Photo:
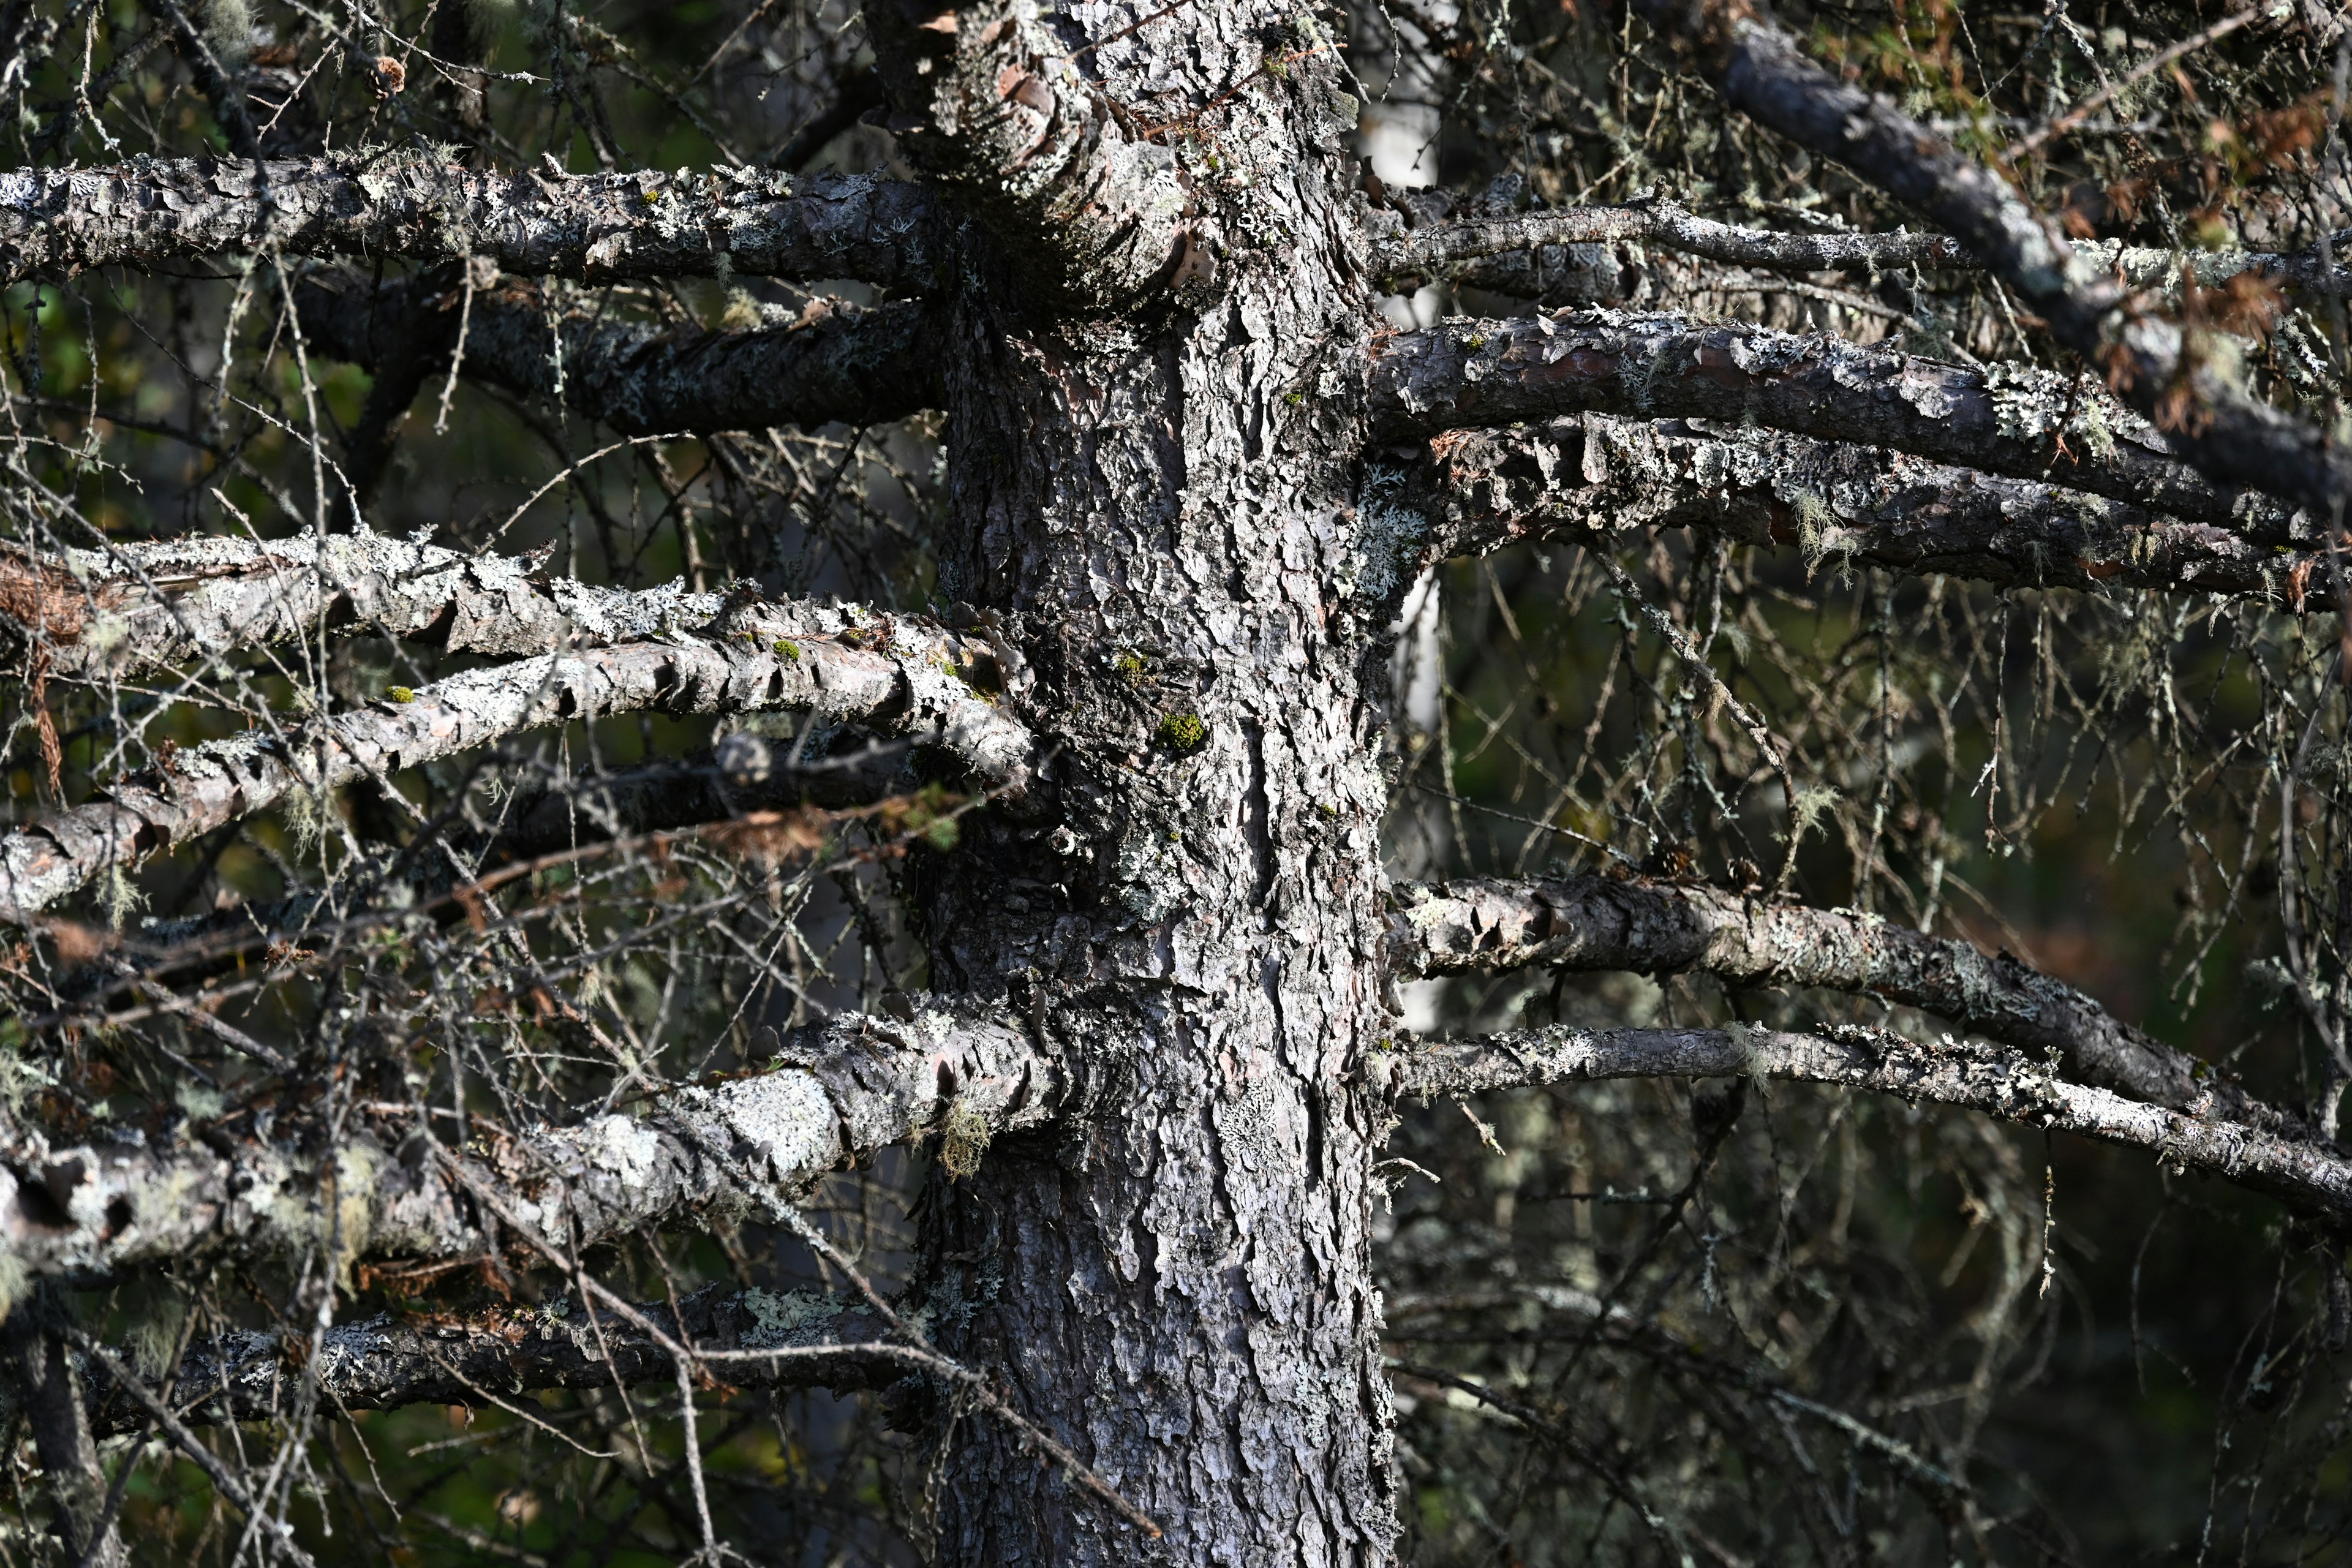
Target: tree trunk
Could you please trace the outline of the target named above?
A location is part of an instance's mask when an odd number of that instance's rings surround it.
[[[1383,1108],[1361,1069],[1389,1025],[1379,892],[1381,624],[1344,597],[1358,565],[1347,460],[1362,435],[1367,270],[1333,157],[1285,179],[1295,249],[1240,260],[1229,293],[1212,309],[1089,333],[992,314],[980,290],[967,300],[949,409],[956,553],[940,594],[992,607],[1021,629],[1038,681],[1028,711],[1057,719],[1065,831],[996,821],[927,873],[933,987],[1008,994],[1076,1065],[1082,1113],[1055,1132],[1001,1138],[974,1174],[936,1174],[924,1202],[928,1308],[944,1350],[1003,1372],[1014,1400],[1164,1527],[1174,1562],[1378,1564],[1396,1534],[1390,1404],[1368,1242]],[[1029,1454],[1001,1423],[955,1421],[942,1465],[940,1561],[960,1563],[1127,1563],[1143,1555],[1134,1531]]]

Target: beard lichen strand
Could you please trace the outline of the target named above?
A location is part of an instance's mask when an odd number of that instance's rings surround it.
[[[920,881],[934,976],[1008,997],[1055,1041],[1096,1110],[1082,1125],[994,1141],[976,1171],[929,1178],[918,1289],[946,1352],[996,1373],[1023,1406],[1167,1531],[1170,1561],[1293,1565],[1386,1563],[1396,1530],[1390,1410],[1369,1248],[1381,1108],[1359,1084],[1368,1052],[1390,1029],[1381,961],[1377,658],[1345,595],[1358,540],[1348,462],[1363,433],[1362,353],[1370,308],[1348,279],[1363,276],[1337,164],[1309,154],[1279,174],[1293,238],[1231,269],[1215,303],[1160,321],[1074,331],[1033,331],[982,295],[962,302],[948,398],[952,528],[943,574],[950,591],[1024,626],[1038,683],[1028,716],[1060,743],[1060,824],[983,823]],[[1142,1558],[1136,1537],[992,1423],[958,1422],[942,1475],[940,1557],[961,1563],[1127,1563]]]

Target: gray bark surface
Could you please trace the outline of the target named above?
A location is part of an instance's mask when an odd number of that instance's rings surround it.
[[[1422,976],[1542,966],[1660,973],[1700,971],[1737,985],[1815,987],[1871,994],[1932,1012],[2040,1057],[2058,1056],[2074,1077],[2157,1106],[2292,1135],[2308,1134],[2294,1119],[2252,1099],[2225,1074],[2117,1019],[2085,994],[2003,952],[1989,957],[1969,942],[1939,938],[1859,911],[1779,904],[1706,886],[1586,876],[1531,881],[1462,878],[1439,885],[1401,884],[1395,889],[1391,954],[1403,973]]]
[[[1440,276],[1456,284],[1516,294],[1530,280],[1561,271],[1566,248],[1632,243],[1659,247],[1728,265],[1794,273],[1851,271],[1869,274],[1910,268],[1974,269],[1976,260],[1948,236],[1913,233],[1827,234],[1760,230],[1699,218],[1663,199],[1647,205],[1540,210],[1418,226],[1387,238],[1381,250],[1386,283]],[[2352,274],[2315,248],[2289,253],[2236,250],[2177,252],[2106,241],[2076,244],[2075,251],[2100,269],[2116,271],[2132,289],[2178,289],[2184,265],[2198,284],[2213,288],[2244,273],[2325,297],[2352,291]]]
[[[1510,321],[1460,321],[1381,341],[1372,365],[1376,427],[1391,440],[1591,412],[1633,418],[1701,418],[1878,447],[2032,480],[2054,482],[2189,521],[2235,527],[2265,541],[2287,536],[2287,513],[2273,501],[2219,489],[2176,455],[2170,441],[2092,384],[2011,365],[1985,372],[1853,344],[1828,335],[1790,333],[1744,323],[1700,323],[1681,316],[1581,310]]]
[[[263,1131],[249,1115],[182,1131],[148,1148],[126,1143],[56,1149],[37,1131],[16,1133],[0,1152],[0,1236],[15,1261],[39,1276],[89,1277],[169,1260],[323,1255],[342,1269],[365,1258],[425,1266],[497,1262],[511,1248],[527,1267],[541,1259],[520,1249],[517,1227],[576,1249],[651,1225],[688,1223],[716,1208],[740,1213],[747,1186],[769,1200],[790,1202],[839,1164],[927,1134],[952,1111],[976,1126],[1008,1133],[1042,1123],[1067,1106],[1072,1079],[1024,1023],[979,1007],[923,1005],[907,1021],[847,1015],[784,1037],[770,1069],[709,1088],[681,1088],[571,1126],[520,1131],[458,1156],[416,1138],[387,1142],[359,1128],[329,1144],[301,1125]]]
[[[1139,117],[1087,78],[1046,21],[1030,5],[996,0],[952,9],[918,0],[884,0],[866,14],[883,87],[895,110],[890,125],[907,155],[1009,244],[1003,258],[1045,303],[1090,314],[1131,307],[1180,265],[1188,239],[1184,220],[1192,205],[1171,148],[1132,133]]]
[[[147,160],[105,168],[0,172],[0,277],[8,280],[119,265],[150,269],[268,249],[296,256],[396,257],[432,261],[488,258],[508,272],[599,281],[733,273],[811,279],[850,278],[917,291],[938,284],[950,248],[929,193],[918,185],[862,176],[795,176],[757,169],[569,176],[551,173],[483,174],[405,150],[374,149],[301,161]]]
[[[2170,1165],[2212,1173],[2339,1223],[2352,1213],[2352,1163],[2328,1145],[2228,1121],[2210,1121],[2128,1099],[2112,1090],[2074,1084],[2016,1051],[1955,1042],[1921,1043],[1877,1029],[1846,1028],[1815,1035],[1765,1030],[1582,1029],[1556,1026],[1454,1043],[1411,1047],[1381,1058],[1373,1069],[1399,1096],[1468,1095],[1512,1087],[1612,1078],[1762,1078],[1841,1085],[1937,1104],[1973,1109],[2011,1121],[2148,1152]]]
[[[1635,421],[1591,413],[1510,428],[1446,432],[1400,467],[1376,467],[1371,491],[1405,521],[1423,562],[1485,553],[1524,539],[1591,538],[1638,527],[1690,527],[1756,545],[1798,545],[1811,564],[1859,563],[1915,575],[1945,574],[2011,586],[2193,591],[2250,596],[2296,613],[2333,608],[2337,598],[2323,548],[2256,543],[2235,527],[2181,520],[2083,491],[1864,446],[1704,420]]]
[[[103,799],[57,814],[0,839],[0,911],[22,920],[116,868],[286,801],[320,798],[341,786],[461,752],[533,728],[640,710],[712,715],[793,710],[922,740],[956,758],[981,780],[1017,795],[1028,786],[1036,759],[1031,734],[964,681],[945,641],[923,623],[877,616],[868,630],[847,623],[844,614],[796,603],[740,602],[696,630],[673,629],[666,640],[552,653],[453,676],[419,689],[392,688],[382,700],[268,734],[257,731],[186,749],[158,768],[111,785]]]

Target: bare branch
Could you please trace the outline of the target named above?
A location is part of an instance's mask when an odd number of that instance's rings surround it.
[[[2295,1118],[2256,1100],[2223,1073],[2114,1017],[2094,999],[2004,952],[1990,959],[1969,943],[1931,936],[1863,912],[1767,903],[1700,884],[1666,884],[1587,876],[1529,881],[1465,878],[1436,885],[1401,884],[1391,921],[1390,958],[1405,973],[1422,976],[1542,966],[1660,973],[1700,971],[1738,986],[1815,987],[1873,995],[1929,1011],[2042,1058],[2055,1054],[2074,1079],[2196,1117],[2300,1136],[2306,1132]]]
[[[383,776],[534,728],[636,710],[702,715],[793,709],[925,740],[953,754],[983,781],[1019,787],[1033,768],[1031,734],[982,699],[955,671],[976,661],[961,639],[913,618],[879,618],[863,631],[845,613],[796,603],[740,602],[694,633],[602,649],[553,653],[460,675],[275,734],[258,731],[181,752],[167,767],[109,787],[105,797],[0,838],[0,913],[23,920],[109,870],[293,797],[317,797],[360,778]]]
[[[1416,1045],[1376,1061],[1373,1070],[1399,1095],[1462,1095],[1557,1082],[1623,1078],[1766,1078],[1831,1084],[1978,1110],[1999,1118],[2150,1152],[2165,1163],[2206,1171],[2339,1222],[2352,1217],[2352,1164],[2326,1144],[2226,1121],[2208,1121],[2127,1099],[2112,1090],[2073,1084],[2011,1049],[1949,1041],[1926,1046],[1881,1030],[1845,1028],[1803,1036],[1766,1030],[1579,1029],[1558,1026],[1449,1044]]]
[[[378,149],[266,163],[266,192],[253,162],[151,161],[89,170],[27,170],[0,174],[0,281],[118,265],[152,270],[217,256],[262,252],[446,260],[484,256],[512,274],[609,280],[734,273],[813,279],[848,277],[919,292],[938,284],[948,247],[928,194],[918,186],[864,176],[797,176],[739,167],[701,174],[649,172],[574,177],[553,173],[484,174],[408,150]]]
[[[0,615],[22,640],[38,640],[57,677],[85,679],[118,678],[257,647],[299,641],[320,630],[368,631],[461,653],[509,656],[641,639],[707,626],[727,608],[724,595],[688,593],[681,583],[632,592],[540,575],[533,559],[467,555],[445,548],[363,532],[317,537],[310,534],[267,542],[221,535],[68,550],[50,557],[0,552]],[[853,615],[826,628],[834,632],[856,623]]]
[[[2252,399],[2178,326],[2153,315],[2127,285],[2072,247],[2056,228],[2006,183],[1888,102],[1837,79],[1805,57],[1794,37],[1748,6],[1717,0],[1643,0],[1641,10],[1713,83],[1733,107],[1815,154],[1832,159],[1926,216],[2020,294],[2024,307],[2046,319],[2054,335],[2173,436],[2179,454],[2220,484],[2259,489],[2326,517],[2352,499],[2352,456],[2312,426]]]
[[[886,91],[897,110],[888,125],[910,158],[953,191],[1008,247],[1008,259],[1044,290],[1082,310],[1108,312],[1124,309],[1166,283],[1194,256],[1184,220],[1190,202],[1170,149],[1129,135],[1114,108],[1087,79],[1035,9],[1011,0],[984,0],[957,10],[921,0],[891,0],[865,13]]]
[[[2091,385],[2014,364],[1972,369],[1851,344],[1827,334],[1794,334],[1741,323],[1698,324],[1683,317],[1585,310],[1507,321],[1458,321],[1379,342],[1371,390],[1378,430],[1391,440],[1588,411],[1639,418],[1706,418],[1878,447],[2016,477],[2063,484],[2193,521],[2230,526],[2265,542],[2289,537],[2287,513],[2270,501],[2218,489],[2179,458],[2172,442]]]
[[[497,1258],[502,1243],[472,1193],[492,1191],[539,1231],[582,1249],[645,1227],[695,1224],[740,1200],[731,1171],[749,1170],[781,1200],[793,1199],[824,1173],[882,1148],[920,1138],[948,1113],[996,1132],[1042,1125],[1059,1110],[1067,1084],[1060,1062],[1019,1020],[979,1005],[938,1003],[914,1009],[910,1021],[846,1015],[785,1037],[769,1070],[709,1088],[676,1088],[634,1108],[566,1127],[504,1130],[452,1152],[425,1138],[401,1109],[353,1129],[330,1146],[316,1127],[257,1122],[249,1111],[179,1137],[58,1149],[39,1131],[18,1132],[0,1158],[0,1245],[9,1269],[35,1275],[88,1276],[178,1261],[293,1255],[332,1247],[338,1267],[390,1258],[421,1269]]]
[[[1402,531],[1419,536],[1423,563],[1490,552],[1522,539],[1566,536],[1589,539],[1635,527],[1695,527],[1759,545],[1800,545],[1811,563],[1835,558],[1915,574],[1947,574],[2009,586],[2126,587],[2242,595],[2297,612],[2334,607],[2336,596],[2323,551],[2254,544],[2234,529],[2170,518],[2095,495],[1862,446],[1702,421],[1635,422],[1591,414],[1508,429],[1448,432],[1400,468],[1375,468],[1367,493],[1412,521]]]
[[[919,302],[900,300],[872,310],[842,302],[822,301],[788,324],[741,331],[677,331],[571,311],[553,322],[539,291],[526,283],[478,291],[461,313],[462,292],[396,282],[378,288],[349,274],[307,279],[296,295],[302,328],[319,352],[372,367],[416,354],[421,335],[430,359],[447,365],[464,317],[462,373],[523,395],[551,396],[625,434],[701,433],[843,422],[862,426],[899,418],[938,403],[940,356]]]
[[[1921,267],[1942,268],[1964,264],[1958,247],[1942,236],[1920,234],[1799,234],[1758,230],[1697,218],[1675,203],[1663,201],[1637,205],[1572,208],[1467,219],[1406,230],[1381,247],[1384,282],[1394,284],[1441,274],[1476,286],[1481,279],[1463,265],[1478,259],[1559,246],[1633,242],[1663,247],[1728,264],[1796,272]]]
[[[1638,205],[1567,208],[1454,221],[1403,230],[1382,245],[1383,286],[1402,289],[1433,279],[1508,294],[1540,289],[1562,267],[1539,254],[1567,247],[1633,243],[1666,248],[1729,265],[1789,273],[1857,271],[1870,273],[1912,268],[1977,270],[1978,263],[1948,236],[1907,233],[1796,233],[1756,229],[1697,218],[1675,203],[1662,200]],[[2117,272],[2134,289],[2178,290],[2185,268],[2195,283],[2210,289],[2246,273],[2322,297],[2352,294],[2352,269],[2331,265],[2318,246],[2290,253],[2231,250],[2177,252],[2108,241],[2076,244],[2076,253],[2103,270]],[[2340,255],[2344,239],[2332,242]]]
[[[540,1306],[498,1306],[462,1314],[387,1312],[327,1329],[309,1367],[315,1372],[320,1405],[338,1412],[396,1408],[415,1403],[479,1407],[510,1397],[552,1389],[626,1386],[675,1375],[671,1352],[626,1318],[565,1299]],[[886,1341],[887,1324],[844,1297],[714,1287],[684,1298],[675,1312],[668,1302],[637,1304],[633,1310],[674,1341],[725,1357],[709,1364],[732,1387],[822,1387],[843,1393],[881,1387],[912,1371],[906,1348]],[[191,1345],[177,1368],[178,1417],[191,1426],[284,1417],[301,1384],[310,1339],[241,1330]],[[100,1372],[91,1379],[91,1424],[100,1436],[138,1431],[147,1413]]]

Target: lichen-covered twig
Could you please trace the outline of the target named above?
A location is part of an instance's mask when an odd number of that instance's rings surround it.
[[[408,150],[378,148],[288,161],[152,160],[96,169],[26,170],[0,174],[0,281],[119,265],[152,271],[247,252],[446,260],[488,258],[511,274],[608,280],[737,273],[814,279],[847,277],[919,292],[939,282],[949,249],[929,194],[916,185],[863,176],[796,176],[754,169],[570,176],[551,172],[484,173]]]
[[[1935,937],[1859,911],[1770,903],[1711,887],[1584,876],[1525,881],[1475,878],[1397,887],[1390,953],[1400,971],[1418,976],[1503,971],[1532,966],[1662,973],[1700,971],[1738,986],[1811,987],[1869,994],[1929,1011],[2040,1057],[2056,1056],[2077,1079],[2192,1116],[2299,1136],[2305,1131],[2294,1119],[2255,1100],[2230,1077],[2116,1018],[2094,999],[2004,952],[1990,958],[1968,942]]]
[[[2176,324],[2155,314],[2126,283],[2073,248],[2056,227],[2006,182],[1885,100],[1836,79],[1805,56],[1795,37],[1750,6],[1724,0],[1643,0],[1640,10],[1738,110],[1814,154],[1834,160],[1927,217],[2017,293],[2023,307],[2046,321],[2054,339],[2078,353],[2137,407],[2171,432],[2180,454],[2220,484],[2258,489],[2325,516],[2352,500],[2352,456],[2318,427],[2253,399]]]
[[[364,776],[381,776],[549,724],[649,710],[685,715],[798,710],[924,740],[956,757],[980,779],[1019,791],[1034,764],[1031,733],[973,689],[958,671],[980,658],[953,636],[916,619],[874,616],[859,626],[845,612],[792,603],[744,601],[694,631],[603,648],[552,653],[466,673],[272,734],[262,731],[181,751],[166,766],[110,786],[103,797],[0,838],[0,915],[23,920],[112,868],[297,796],[315,797]]]
[[[519,284],[477,292],[464,312],[462,374],[524,395],[559,396],[565,405],[625,434],[703,433],[841,422],[859,426],[887,422],[937,404],[940,355],[919,301],[898,301],[875,310],[824,301],[784,325],[727,331],[672,330],[569,311],[552,322],[538,289]],[[376,287],[346,273],[308,279],[295,293],[301,323],[316,352],[373,368],[413,352],[415,334],[428,335],[445,365],[459,334],[461,292],[398,282]]]
[[[1911,574],[1943,574],[2011,586],[2066,587],[2088,591],[2135,588],[2246,595],[2295,613],[2332,608],[2337,599],[2322,545],[2256,543],[2237,528],[2181,520],[2085,492],[1870,447],[1705,420],[1636,421],[1591,414],[1508,428],[1446,432],[1406,461],[1375,466],[1367,493],[1401,518],[1423,563],[1494,551],[1524,538],[1594,538],[1637,527],[1693,527],[1758,545],[1796,545],[1811,563],[1861,563]]]
[[[1391,440],[1590,411],[1637,418],[1707,418],[1887,448],[2019,478],[2054,482],[2189,521],[2229,525],[2255,538],[2286,538],[2288,512],[2264,499],[2221,489],[2181,460],[2169,438],[2116,404],[2097,385],[2015,365],[1978,370],[1853,344],[1825,334],[1796,334],[1743,323],[1700,323],[1679,315],[1580,310],[1508,321],[1458,321],[1381,340],[1372,369],[1376,427]]]
[[[1510,1088],[1602,1079],[1752,1077],[1832,1084],[1980,1111],[2002,1119],[2141,1150],[2171,1165],[2207,1171],[2340,1224],[2352,1218],[2352,1162],[2317,1141],[2146,1104],[2108,1089],[2075,1084],[2013,1049],[1951,1041],[1923,1045],[1882,1029],[1846,1028],[1801,1035],[1760,1029],[1583,1029],[1555,1026],[1457,1042],[1412,1044],[1376,1058],[1370,1070],[1399,1096],[1466,1095]]]
[[[318,1129],[236,1116],[175,1138],[63,1146],[36,1130],[17,1133],[0,1154],[0,1257],[14,1276],[89,1276],[173,1262],[292,1255],[333,1247],[337,1264],[404,1263],[412,1272],[495,1258],[500,1242],[469,1189],[498,1192],[511,1211],[582,1248],[644,1228],[699,1222],[734,1203],[742,1173],[788,1199],[844,1163],[923,1135],[950,1113],[995,1131],[1041,1125],[1058,1110],[1066,1085],[1062,1067],[1021,1021],[981,1006],[924,1001],[907,1021],[847,1015],[786,1037],[767,1070],[712,1086],[673,1089],[636,1106],[559,1128],[508,1128],[441,1159],[404,1109],[381,1108],[328,1145]]]

